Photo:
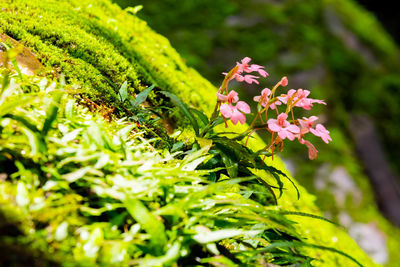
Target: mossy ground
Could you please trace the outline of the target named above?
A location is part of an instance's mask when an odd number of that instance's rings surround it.
[[[148,85],[155,83],[164,90],[172,91],[190,104],[210,113],[214,100],[215,88],[195,71],[187,66],[165,38],[155,33],[141,20],[107,1],[70,1],[66,2],[54,1],[3,1],[0,16],[0,32],[5,33],[32,50],[46,68],[42,74],[51,77],[57,77],[62,73],[66,76],[67,82],[81,86],[83,94],[95,101],[112,106],[119,106],[117,93],[119,86],[125,81],[129,82],[130,93],[138,92]],[[324,222],[318,222],[315,228],[315,221],[296,218],[298,230],[312,242],[322,245],[331,245],[338,249],[349,253],[367,266],[373,265],[370,260],[344,232]],[[314,203],[314,197],[301,188],[301,197],[299,201],[290,184],[285,184],[286,190],[284,195],[279,201],[279,207],[290,210],[314,213],[319,213]],[[320,252],[319,257],[331,266],[349,265],[348,261],[340,256],[326,252]],[[282,163],[278,159],[268,163],[283,169]],[[253,146],[261,147],[262,142],[259,138]],[[316,251],[310,251],[314,256]]]

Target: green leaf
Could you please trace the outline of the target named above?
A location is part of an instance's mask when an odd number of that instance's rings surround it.
[[[85,175],[91,168],[92,167],[88,166],[79,169],[73,172],[63,175],[62,177],[66,180],[71,183],[74,182],[79,179],[85,176]]]
[[[202,132],[202,136],[205,136],[208,131],[214,127],[218,125],[223,123],[224,121],[223,117],[219,116],[205,127]]]
[[[175,242],[169,249],[164,256],[159,257],[155,258],[150,258],[140,261],[140,266],[148,267],[157,266],[170,266],[179,258],[180,254],[181,245],[179,242]]]
[[[230,238],[241,235],[248,235],[253,236],[263,232],[259,230],[249,231],[248,231],[237,229],[226,229],[214,231],[202,231],[202,228],[198,227],[197,232],[197,234],[193,236],[193,239],[198,242],[203,244],[215,242],[225,239]]]
[[[239,265],[235,263],[227,257],[220,255],[221,256],[217,256],[208,258],[202,258],[200,263],[211,264],[214,266],[234,267],[238,267]]]
[[[294,241],[292,242],[279,242],[273,243],[263,248],[251,251],[251,253],[253,253],[267,252],[277,248],[281,249],[285,248],[308,247],[329,251],[339,254],[351,260],[359,266],[364,266],[354,258],[348,254],[334,248],[323,246],[312,244],[302,242]],[[250,253],[248,250],[247,253]]]
[[[16,201],[19,206],[23,207],[27,206],[30,202],[29,193],[28,191],[25,183],[21,181],[19,181],[17,185],[17,188]]]
[[[301,212],[291,211],[280,210],[279,213],[283,215],[292,215],[308,217],[315,219],[317,219],[325,221],[335,225],[339,227],[344,228],[343,226],[328,219],[324,217],[318,215]]]
[[[181,150],[184,146],[184,143],[182,142],[178,142],[174,143],[171,149],[171,153]]]
[[[143,5],[136,5],[138,6],[130,7],[129,7],[124,10],[134,15],[136,15],[143,7]]]
[[[161,91],[161,93],[170,98],[173,103],[178,107],[190,122],[197,136],[199,135],[199,128],[198,124],[196,120],[192,114],[188,106],[183,102],[175,95],[169,92],[163,91]]]
[[[100,148],[104,148],[106,144],[105,139],[104,141],[102,129],[99,124],[95,123],[94,121],[90,121],[89,123],[89,127],[87,129],[87,133],[89,138],[95,142],[92,143],[94,143]]]
[[[41,132],[43,136],[46,136],[51,127],[52,123],[56,120],[58,111],[59,109],[60,102],[63,95],[63,92],[59,91],[55,91],[54,94],[51,104],[47,111],[47,116],[46,118]]]
[[[283,176],[288,179],[295,189],[297,194],[297,199],[301,198],[300,197],[300,193],[297,187],[290,177],[280,170],[279,170],[272,166],[267,166],[263,161],[261,168],[262,169],[269,171],[269,173],[271,173],[277,182],[279,187],[280,192],[280,196],[279,196],[280,198],[282,194],[283,184],[279,176],[279,175]]]
[[[165,228],[163,224],[144,206],[142,202],[132,195],[127,195],[125,200],[123,201],[129,213],[141,226],[150,236],[150,242],[154,249],[155,255],[161,255],[163,251],[164,247],[167,242],[167,238],[165,234]]]
[[[100,247],[104,239],[104,234],[101,228],[100,227],[96,227],[90,235],[87,241],[83,247],[84,253],[87,258],[93,258],[93,259],[97,257]]]
[[[36,98],[31,95],[20,95],[16,96],[11,96],[5,99],[4,102],[0,103],[0,117],[12,112],[13,111],[14,111],[17,106],[22,106],[34,100]]]
[[[65,239],[68,235],[68,223],[64,221],[64,222],[59,225],[56,230],[55,234],[55,238],[57,241],[61,241]]]
[[[39,152],[41,144],[39,139],[37,133],[36,133],[25,127],[21,127],[21,131],[27,136],[31,150],[31,156],[37,156]]]
[[[181,169],[184,171],[191,171],[195,170],[198,166],[199,165],[205,161],[206,161],[213,157],[213,155],[208,155],[201,157],[197,158],[190,162],[184,165]]]
[[[238,173],[238,163],[233,160],[232,159],[229,154],[226,153],[221,150],[220,151],[221,158],[225,166],[229,176],[231,177],[229,178],[233,178],[237,177]]]
[[[18,115],[6,114],[4,117],[12,119],[22,124],[24,126],[21,129],[27,137],[29,141],[29,143],[31,147],[31,155],[33,156],[37,156],[39,152],[43,152],[46,151],[46,144],[40,134],[40,132],[34,124],[34,123],[29,120],[28,117],[26,117]]]
[[[201,121],[204,125],[208,125],[209,121],[208,117],[202,112],[199,110],[192,108],[188,109],[197,116]]]
[[[12,64],[14,68],[17,72],[19,78],[21,79],[23,78],[22,75],[21,71],[17,62],[16,58],[12,58],[11,61]]]
[[[126,140],[131,132],[134,127],[135,129],[136,125],[137,124],[133,124],[133,123],[123,128],[117,132],[117,136],[119,136],[122,140]]]
[[[145,89],[137,95],[135,100],[132,102],[131,103],[133,108],[135,108],[137,107],[144,102],[147,98],[152,89],[154,89],[155,85],[156,84],[153,84]]]
[[[121,102],[123,102],[127,99],[128,95],[127,86],[128,84],[126,80],[121,86],[119,90],[119,93]]]

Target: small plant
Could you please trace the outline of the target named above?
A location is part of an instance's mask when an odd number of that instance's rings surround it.
[[[264,88],[259,96],[255,96],[253,99],[257,104],[257,111],[247,130],[231,139],[239,141],[245,138],[245,147],[251,135],[257,131],[264,130],[271,134],[270,140],[265,148],[256,153],[273,157],[275,150],[282,151],[284,146],[284,140],[288,139],[291,141],[297,140],[308,148],[308,154],[310,159],[315,159],[318,152],[314,145],[304,137],[309,133],[321,138],[327,144],[332,140],[327,129],[321,123],[315,124],[318,120],[317,116],[299,118],[295,118],[294,111],[295,108],[301,108],[305,110],[310,110],[314,103],[327,105],[324,101],[316,99],[308,98],[310,91],[302,89],[291,89],[285,93],[278,95],[277,90],[288,85],[288,81],[287,77],[283,77],[272,89]],[[229,83],[233,80],[250,84],[254,83],[259,84],[258,80],[259,76],[248,74],[254,72],[265,78],[269,75],[264,69],[264,67],[256,64],[248,64],[252,60],[248,57],[245,58],[227,73],[223,73],[225,77],[217,93],[217,103],[209,120],[206,115],[200,111],[188,108],[185,104],[174,95],[168,92],[162,92],[171,98],[181,109],[190,122],[197,136],[208,139],[212,139],[217,135],[211,130],[223,121],[228,129],[228,119],[235,125],[238,123],[243,124],[247,121],[245,114],[251,114],[250,105],[243,101],[239,101],[239,97],[237,92],[229,89]],[[194,112],[200,120],[200,123],[195,119]],[[201,123],[205,126],[200,128]],[[276,117],[271,116],[276,113]]]
[[[327,105],[324,101],[316,99],[308,98],[310,91],[301,89],[296,90],[292,89],[285,94],[275,96],[279,87],[286,87],[288,84],[288,79],[284,76],[272,89],[266,88],[262,90],[260,95],[253,98],[257,105],[257,112],[248,129],[242,136],[247,136],[246,144],[251,134],[260,130],[266,130],[272,135],[269,144],[264,150],[272,155],[276,148],[283,150],[283,142],[286,138],[292,141],[296,139],[302,144],[306,145],[308,149],[310,159],[316,159],[318,151],[310,142],[304,139],[306,133],[311,133],[321,138],[327,144],[331,139],[329,132],[322,124],[318,124],[313,128],[314,124],[319,118],[313,115],[309,118],[295,119],[293,109],[297,107],[310,110],[314,103]],[[218,109],[223,118],[227,128],[228,126],[228,118],[235,125],[239,122],[244,125],[246,118],[244,114],[250,114],[250,106],[246,103],[239,100],[238,93],[228,88],[230,80],[236,79],[239,82],[254,83],[258,84],[258,76],[247,74],[242,74],[256,72],[263,77],[267,77],[268,73],[263,69],[264,67],[254,64],[249,65],[250,58],[246,57],[232,69],[229,73],[225,73],[225,78],[217,94],[217,102],[212,120],[218,116]],[[271,118],[270,112],[278,114],[276,119]],[[281,105],[284,112],[278,111]],[[290,114],[292,120],[287,120]]]
[[[309,111],[314,103],[327,104],[321,100],[308,98],[310,91],[302,89],[296,90],[292,89],[285,93],[277,96],[277,89],[288,86],[288,79],[284,76],[272,89],[264,88],[259,96],[253,98],[257,105],[257,111],[247,130],[230,138],[226,136],[236,133],[219,132],[214,131],[214,127],[225,122],[225,128],[229,127],[229,120],[235,125],[239,123],[244,124],[247,119],[245,115],[251,112],[250,106],[245,101],[239,101],[238,92],[229,89],[230,81],[235,80],[239,82],[254,83],[258,84],[259,76],[266,77],[269,76],[262,65],[250,64],[251,59],[246,57],[227,73],[223,73],[225,77],[216,95],[217,102],[210,118],[200,111],[190,108],[176,96],[169,92],[161,92],[172,100],[181,110],[192,126],[197,138],[192,151],[209,144],[209,152],[215,157],[199,167],[209,169],[224,167],[224,171],[212,172],[210,179],[217,182],[221,174],[225,174],[232,178],[254,176],[254,169],[267,171],[275,178],[276,184],[272,184],[264,180],[260,180],[269,190],[275,204],[277,200],[273,189],[278,189],[281,196],[284,185],[280,177],[288,178],[300,196],[296,186],[287,175],[272,166],[265,164],[264,159],[268,156],[273,157],[275,150],[282,151],[285,139],[292,141],[296,139],[302,144],[307,146],[310,159],[316,159],[318,151],[312,143],[305,139],[306,134],[310,133],[321,138],[326,143],[332,140],[327,129],[321,124],[314,125],[318,119],[315,115],[308,118],[295,119],[293,108],[302,108]],[[265,129],[270,135],[270,140],[264,148],[255,152],[247,147],[248,140],[253,133]],[[258,76],[249,73],[257,72]],[[284,112],[279,111],[282,108]],[[275,117],[271,116],[276,113]],[[241,142],[245,139],[244,144]]]

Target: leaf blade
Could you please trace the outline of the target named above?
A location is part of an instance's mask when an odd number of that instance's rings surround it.
[[[180,109],[189,120],[197,136],[199,135],[199,127],[197,122],[190,110],[190,108],[179,98],[175,95],[169,92],[165,91],[161,91],[161,93],[170,98],[173,103]]]

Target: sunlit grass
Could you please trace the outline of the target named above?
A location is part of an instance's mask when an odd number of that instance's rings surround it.
[[[259,182],[255,176],[229,178],[230,172],[223,167],[209,169],[207,164],[214,156],[206,149],[177,150],[173,153],[164,148],[156,147],[157,137],[150,139],[144,138],[142,127],[125,119],[121,119],[110,122],[78,105],[63,87],[36,78],[20,80],[3,70],[0,103],[0,171],[4,177],[0,184],[0,213],[21,232],[17,238],[2,232],[0,242],[29,248],[32,254],[64,264],[81,265],[122,265],[165,266],[177,264],[183,266],[206,264],[217,266],[264,265],[268,262],[282,265],[289,264],[309,264],[313,259],[303,253],[301,247],[309,246],[297,232],[293,221],[286,218],[283,212],[277,211],[269,188]],[[23,87],[27,84],[36,89],[29,93],[23,93]],[[209,179],[218,171],[218,180]]]

